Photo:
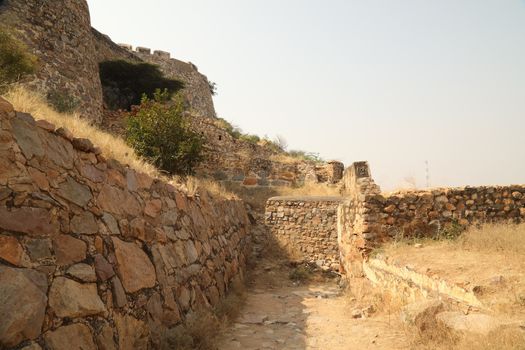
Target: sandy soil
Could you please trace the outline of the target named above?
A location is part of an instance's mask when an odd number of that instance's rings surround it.
[[[356,301],[352,299],[339,288],[336,281],[323,278],[315,278],[307,284],[293,283],[288,277],[289,269],[278,263],[266,264],[254,273],[254,278],[247,292],[247,300],[239,318],[234,324],[221,335],[217,345],[220,350],[241,349],[245,350],[266,349],[288,349],[292,350],[315,349],[331,350],[368,349],[409,349],[404,329],[396,316],[380,315],[353,319],[352,314],[357,306]]]

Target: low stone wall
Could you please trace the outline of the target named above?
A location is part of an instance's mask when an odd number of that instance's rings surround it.
[[[164,331],[183,323],[189,315],[201,309],[217,305],[227,292],[232,280],[242,277],[250,242],[248,219],[242,201],[208,197],[189,197],[171,185],[125,167],[113,160],[105,160],[88,140],[71,138],[67,133],[43,121],[36,122],[27,114],[15,113],[9,104],[0,99],[0,300],[0,348],[61,349],[134,349],[161,348]]]
[[[339,254],[337,240],[337,208],[342,199],[338,197],[272,197],[267,202],[265,220],[270,232],[276,239],[281,247],[294,259],[303,260],[316,263],[320,266],[339,271]]]
[[[525,185],[472,187],[440,189],[425,191],[411,191],[398,193],[382,194],[378,186],[373,182],[367,162],[355,163],[344,172],[344,191],[346,198],[338,209],[338,236],[343,264],[348,272],[360,267],[362,258],[367,256],[374,248],[393,238],[410,237],[434,237],[438,235],[456,235],[472,224],[483,223],[519,223],[525,221]]]

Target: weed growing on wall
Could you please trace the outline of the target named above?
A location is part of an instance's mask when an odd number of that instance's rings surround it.
[[[128,114],[126,135],[127,141],[136,151],[139,155],[147,159],[153,164],[159,168],[172,174],[186,175],[192,173],[195,166],[202,160],[203,140],[200,135],[190,130],[189,121],[184,114],[182,98],[177,98],[175,102],[169,102],[170,94],[167,90],[158,90],[153,94],[155,98],[151,99],[144,95],[139,107]]]
[[[36,57],[29,53],[28,49],[23,43],[16,39],[8,32],[4,29],[0,27],[0,91],[5,90],[8,85],[18,81],[26,75],[34,73],[36,71],[37,61]]]

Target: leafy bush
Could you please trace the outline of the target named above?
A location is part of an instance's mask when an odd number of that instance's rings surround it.
[[[147,63],[133,63],[123,60],[115,60],[113,61],[104,61],[99,64],[100,77],[103,88],[104,96],[104,101],[109,109],[123,109],[130,110],[132,105],[138,105],[141,101],[143,93],[150,99],[154,98],[154,94],[157,89],[166,90],[170,98],[177,92],[184,87],[183,83],[177,80],[165,78],[158,66]]]
[[[47,99],[48,101],[53,108],[60,113],[71,113],[77,110],[79,104],[79,100],[65,92],[61,91],[55,91],[48,92]]]
[[[0,28],[0,88],[4,87],[19,80],[24,76],[35,72],[37,60],[36,57],[29,53],[27,47],[20,41],[16,39],[4,29]]]
[[[203,140],[200,135],[190,129],[187,117],[183,114],[184,110],[182,101],[179,97],[174,103],[166,103],[170,98],[170,93],[166,90],[156,90],[153,100],[143,95],[140,107],[129,113],[127,119],[127,141],[137,152],[141,156],[146,158],[159,168],[173,174],[179,174],[184,175],[192,173],[194,168],[202,159]]]

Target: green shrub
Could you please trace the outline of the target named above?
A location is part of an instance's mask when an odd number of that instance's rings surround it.
[[[0,28],[0,89],[21,79],[23,76],[34,73],[36,69],[37,60],[35,56],[29,53],[27,47],[20,41],[16,39],[4,29]]]
[[[190,130],[188,118],[184,115],[182,99],[178,98],[174,103],[166,103],[170,98],[170,93],[166,90],[162,91],[156,90],[153,100],[143,95],[140,107],[128,114],[127,119],[127,141],[137,152],[141,156],[146,158],[159,168],[173,174],[179,174],[184,175],[192,173],[194,168],[202,159],[203,140],[200,135]]]
[[[130,110],[132,105],[138,105],[141,101],[143,93],[150,99],[152,99],[156,89],[166,90],[170,97],[185,86],[181,81],[165,78],[158,66],[147,63],[132,63],[124,60],[102,61],[99,66],[100,77],[103,89],[104,97],[104,101],[107,107],[111,109],[123,109]]]
[[[79,104],[79,100],[74,97],[63,91],[55,91],[48,92],[47,99],[51,106],[57,111],[61,113],[71,113],[77,110]]]

